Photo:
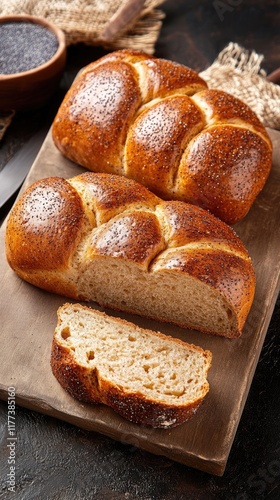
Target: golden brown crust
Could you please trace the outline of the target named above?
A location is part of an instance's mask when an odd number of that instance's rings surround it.
[[[139,212],[130,213],[126,215],[121,215],[115,218],[107,224],[103,231],[97,233],[96,237],[93,238],[92,243],[95,255],[111,256],[133,262],[137,266],[147,271],[152,260],[157,256],[159,252],[165,248],[165,242],[159,222],[155,214],[147,212]]]
[[[141,113],[131,126],[128,134],[124,157],[125,175],[147,186],[158,195],[164,197],[172,197],[174,181],[176,177],[182,154],[189,140],[204,127],[203,116],[199,109],[192,102],[188,96],[178,95],[158,101]],[[182,127],[178,127],[178,122],[183,123]]]
[[[74,88],[70,88],[67,96],[68,102],[62,104],[60,115],[55,121],[53,127],[53,135],[58,148],[71,159],[81,164],[91,163],[93,158],[98,158],[98,167],[94,170],[112,173],[122,173],[122,167],[121,156],[127,133],[134,116],[141,103],[141,96],[137,84],[134,68],[121,60],[117,63],[109,61],[106,65],[98,65],[93,73],[90,69],[84,71],[77,81]]]
[[[80,74],[82,78],[84,73],[93,71],[103,65],[110,63],[126,63],[137,68],[137,73],[139,81],[139,86],[142,96],[142,104],[150,101],[156,98],[163,97],[176,93],[183,93],[190,96],[196,92],[201,91],[207,88],[206,82],[193,70],[181,64],[164,59],[157,58],[140,51],[126,49],[113,52],[88,65]]]
[[[53,124],[53,138],[56,145],[65,156],[91,170],[98,172],[108,172],[126,176],[142,183],[164,199],[176,199],[200,205],[229,224],[234,224],[244,218],[265,183],[270,171],[272,160],[272,145],[265,128],[252,110],[238,99],[220,90],[210,90],[197,73],[180,64],[146,55],[141,52],[125,50],[109,54],[86,67],[79,75],[63,101]]]
[[[8,262],[16,270],[31,270],[43,269],[47,272],[53,270],[57,271],[67,268],[71,257],[85,230],[85,217],[81,200],[76,191],[63,178],[54,177],[38,181],[28,188],[13,208],[12,215],[8,220],[6,232],[6,254]]]
[[[169,201],[167,202],[162,202],[160,206],[164,215],[165,221],[168,226],[168,238],[166,238],[168,248],[174,248],[183,246],[193,242],[203,244],[214,245],[217,249],[219,245],[226,245],[230,251],[235,252],[247,258],[249,254],[240,239],[234,231],[227,225],[201,208],[183,202],[175,201]]]
[[[156,206],[161,200],[140,184],[136,184],[129,179],[122,177],[113,177],[113,183],[111,175],[99,173],[99,176],[91,172],[86,172],[69,180],[70,184],[77,190],[83,200],[84,210],[95,214],[95,218],[97,226],[104,224],[110,219],[118,214],[127,210],[135,206],[144,206],[149,209],[154,210]]]
[[[203,108],[207,115],[207,120],[210,125],[221,122],[226,124],[227,122],[233,124],[250,126],[263,137],[271,148],[271,141],[263,125],[251,108],[239,99],[223,91],[215,89],[207,89],[206,91],[202,91],[196,94],[193,99],[197,105]]]
[[[163,59],[153,57],[148,59],[142,60],[136,65],[138,73],[140,74],[140,84],[142,93],[143,103],[144,104],[156,98],[163,98],[173,94],[182,94],[191,95],[208,87],[205,82],[196,72],[189,68],[180,64]]]
[[[182,158],[177,177],[178,197],[184,200],[186,190],[189,194],[189,201],[211,211],[216,216],[233,224],[244,218],[268,176],[271,164],[271,151],[264,140],[258,135],[243,127],[228,125],[219,125],[210,127],[194,138],[189,144]]]
[[[187,405],[172,407],[168,405],[161,404],[155,401],[153,402],[146,400],[138,394],[126,394],[120,390],[108,384],[104,385],[103,389],[106,394],[106,404],[118,413],[124,418],[137,424],[142,424],[157,428],[171,428],[181,424],[192,417],[199,407],[203,400],[204,396],[194,402]]]

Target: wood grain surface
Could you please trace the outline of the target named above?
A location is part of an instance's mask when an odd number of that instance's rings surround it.
[[[0,268],[2,280],[2,293],[0,305],[1,333],[0,397],[6,400],[8,386],[16,386],[17,404],[66,421],[85,429],[96,431],[125,443],[130,443],[138,447],[219,476],[223,474],[231,447],[248,393],[278,293],[280,270],[280,234],[279,223],[280,191],[280,133],[269,130],[274,146],[273,168],[267,183],[246,218],[234,227],[248,249],[256,269],[257,283],[255,299],[241,338],[231,340],[187,330],[126,314],[117,314],[144,327],[151,328],[199,345],[213,352],[213,365],[209,375],[210,391],[203,405],[191,421],[171,430],[155,430],[127,422],[108,408],[101,405],[92,406],[79,403],[65,393],[51,373],[50,364],[51,341],[56,322],[56,311],[67,299],[44,292],[20,280],[9,267],[6,261],[4,244],[5,224],[1,227],[0,240]],[[56,175],[68,178],[85,170],[63,158],[54,146],[49,133],[22,189],[39,178]],[[112,311],[106,310],[107,314],[118,315]],[[99,309],[94,303],[90,305]]]

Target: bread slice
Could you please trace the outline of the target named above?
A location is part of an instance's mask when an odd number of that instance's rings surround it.
[[[133,422],[159,428],[169,428],[182,423],[192,416],[208,392],[207,374],[212,360],[211,352],[165,335],[141,328],[127,321],[109,316],[102,312],[77,304],[66,304],[58,309],[58,322],[53,339],[51,359],[52,370],[59,383],[74,397],[86,403],[105,403],[125,418]]]

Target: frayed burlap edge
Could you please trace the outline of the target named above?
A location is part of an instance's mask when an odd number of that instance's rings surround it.
[[[237,44],[232,42],[225,47],[211,66],[199,74],[207,83],[210,88],[219,88],[234,95],[250,106],[258,116],[265,126],[279,130],[280,128],[280,86],[266,80],[266,72],[260,67],[264,57],[254,51],[250,52]]]

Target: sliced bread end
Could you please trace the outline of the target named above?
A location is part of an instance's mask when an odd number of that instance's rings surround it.
[[[209,390],[207,375],[211,364],[212,356],[211,352],[163,334],[142,328],[124,320],[109,316],[99,311],[76,304],[66,304],[58,309],[58,323],[54,334],[51,359],[52,370],[59,383],[74,397],[86,403],[104,403],[113,409],[123,417],[135,423],[160,428],[173,427],[186,421],[194,414]]]

